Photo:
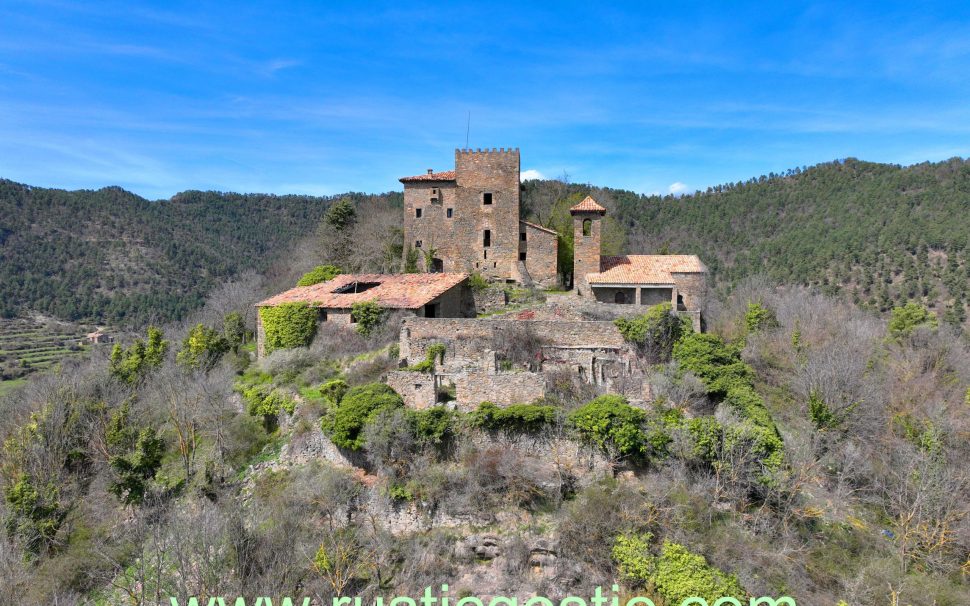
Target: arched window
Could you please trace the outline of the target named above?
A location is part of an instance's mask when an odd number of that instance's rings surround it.
[[[626,296],[625,292],[616,292],[614,298],[615,304],[627,304]]]
[[[592,221],[589,219],[585,219],[583,222],[583,236],[585,237],[591,235],[591,231]]]

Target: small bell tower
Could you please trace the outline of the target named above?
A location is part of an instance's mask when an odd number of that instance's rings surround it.
[[[573,281],[576,292],[581,296],[591,296],[591,290],[586,279],[587,274],[600,273],[601,237],[601,224],[607,210],[595,201],[591,196],[587,196],[584,200],[571,208],[570,212],[573,218],[574,234],[574,248]]]

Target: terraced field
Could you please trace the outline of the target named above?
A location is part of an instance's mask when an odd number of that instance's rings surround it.
[[[0,394],[4,393],[22,382],[23,378],[31,373],[49,369],[66,357],[81,355],[88,349],[84,344],[85,336],[93,328],[75,324],[35,319],[0,320]]]

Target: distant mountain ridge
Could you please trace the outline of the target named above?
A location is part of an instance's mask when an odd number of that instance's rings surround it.
[[[75,191],[39,188],[0,179],[0,315],[11,317],[33,310],[70,320],[93,320],[124,325],[175,319],[200,306],[207,292],[218,282],[247,270],[263,271],[280,258],[295,241],[313,232],[334,197],[286,196],[189,191],[174,195],[170,200],[150,201],[117,187]]]
[[[691,196],[646,196],[623,190],[550,181],[525,181],[522,206],[526,213],[538,198],[592,193],[624,228],[629,252],[700,254],[719,285],[729,285],[751,275],[762,274],[779,283],[812,285],[830,294],[844,294],[858,304],[883,311],[908,300],[920,300],[953,323],[965,323],[970,284],[970,161],[958,159],[905,167],[847,159],[715,187]],[[358,202],[379,197],[401,198],[398,192],[373,196],[358,193],[327,197],[289,196],[188,191],[155,203],[116,187],[79,191],[35,188],[0,179],[0,315],[15,316],[31,309],[67,319],[133,324],[178,318],[199,306],[211,286],[245,270],[265,271],[299,240],[312,233],[332,200],[347,196]]]

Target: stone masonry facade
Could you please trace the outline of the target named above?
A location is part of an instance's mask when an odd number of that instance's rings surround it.
[[[437,404],[444,392],[453,394],[453,406],[462,411],[472,410],[486,400],[501,406],[534,401],[546,395],[551,373],[566,371],[585,383],[598,386],[607,391],[624,394],[634,400],[642,400],[649,389],[635,348],[625,341],[612,321],[599,321],[488,319],[444,319],[406,318],[402,323],[400,343],[400,362],[403,368],[424,360],[429,346],[442,343],[445,347],[444,359],[437,363],[433,374],[403,370],[390,373],[386,381],[400,394],[408,406],[421,409]],[[502,332],[527,330],[538,337],[536,361],[530,368],[504,365],[496,345]]]
[[[431,258],[432,267],[422,267],[425,271],[478,273],[492,281],[509,281],[542,287],[551,287],[557,284],[556,259],[557,235],[544,228],[520,224],[520,158],[518,149],[500,149],[487,150],[459,149],[455,151],[455,170],[401,178],[404,188],[404,229],[405,251],[418,249],[419,265],[426,266],[425,255]]]

